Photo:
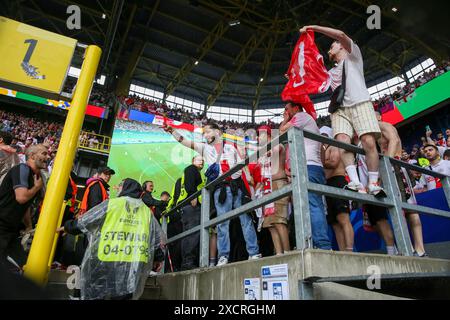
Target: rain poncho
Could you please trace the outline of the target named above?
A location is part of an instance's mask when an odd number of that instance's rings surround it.
[[[89,244],[82,262],[80,287],[82,299],[107,299],[132,294],[134,300],[139,298],[143,291],[147,277],[152,268],[155,253],[160,247],[163,240],[163,234],[159,225],[149,209],[139,197],[142,191],[138,182],[131,179],[125,179],[120,197],[107,200],[88,211],[78,220],[69,221],[65,224],[65,228],[68,233],[76,233],[83,232],[88,236]]]

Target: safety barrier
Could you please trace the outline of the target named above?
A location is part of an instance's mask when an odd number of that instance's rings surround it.
[[[450,212],[418,205],[413,205],[402,201],[392,164],[426,174],[435,177],[440,178],[447,203],[450,205],[450,177],[385,156],[380,154],[380,174],[387,197],[380,199],[368,194],[359,193],[325,185],[309,182],[308,178],[306,156],[304,146],[305,138],[328,144],[358,154],[365,154],[363,149],[347,144],[304,130],[293,127],[239,163],[224,174],[181,202],[175,207],[165,214],[163,222],[163,230],[167,232],[167,216],[181,209],[200,195],[202,196],[200,225],[194,227],[168,239],[167,244],[177,241],[196,232],[200,232],[200,267],[207,267],[209,260],[209,228],[217,225],[287,196],[291,196],[292,200],[296,245],[297,250],[312,248],[312,238],[308,192],[313,192],[330,197],[361,202],[387,208],[392,221],[394,234],[399,254],[406,256],[413,256],[413,251],[406,220],[403,214],[403,210],[450,218]],[[289,144],[289,151],[292,177],[291,183],[259,199],[252,201],[214,219],[210,219],[210,209],[211,193],[215,187],[227,178],[264,154],[278,143]]]
[[[83,130],[80,136],[79,144],[78,148],[102,153],[109,154],[111,147],[111,137],[97,134],[84,131]],[[88,141],[92,138],[94,138],[99,142]]]

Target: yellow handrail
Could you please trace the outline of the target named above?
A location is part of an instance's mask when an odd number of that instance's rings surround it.
[[[52,249],[51,248],[51,253],[49,258],[48,267],[50,270],[53,261],[56,250],[57,245],[59,236],[59,232],[56,232],[56,229],[55,232]],[[60,212],[59,214],[58,227],[61,226],[61,225],[66,207],[67,203],[67,201],[64,201]]]
[[[44,285],[48,278],[48,263],[53,245],[55,231],[58,226],[59,213],[64,200],[64,190],[66,189],[68,180],[75,156],[79,137],[81,131],[87,104],[95,77],[101,54],[101,49],[97,46],[90,45],[86,49],[80,75],[67,117],[56,156],[54,166],[48,183],[46,192],[33,241],[25,268],[25,275],[37,283]]]
[[[110,152],[111,144],[111,137],[88,132],[82,130],[79,141],[79,146],[77,147],[84,149],[99,152],[105,153],[109,153]],[[90,144],[89,139],[93,137],[94,137],[100,142],[95,144]]]

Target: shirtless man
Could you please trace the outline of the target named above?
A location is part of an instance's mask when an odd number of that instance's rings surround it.
[[[326,197],[327,207],[327,221],[333,228],[340,251],[353,251],[354,235],[354,231],[349,216],[350,212],[349,201],[347,200],[336,198]],[[327,181],[327,185],[332,187],[343,188],[347,185],[346,174],[344,163],[341,160],[339,149],[333,146],[323,144],[321,155]],[[320,134],[332,138],[333,136],[331,128],[325,126],[320,128]]]
[[[275,191],[283,187],[288,184],[287,177],[284,168],[286,155],[284,145],[278,144],[270,151],[258,160],[258,164],[261,170],[261,179],[256,186],[256,191],[261,190],[264,195]],[[288,196],[265,206],[264,209],[264,215],[263,228],[268,228],[270,232],[274,246],[276,255],[280,255],[290,250],[289,235],[287,224],[288,212]],[[258,138],[259,146],[265,146],[271,139],[271,129],[267,126],[260,126],[258,129]]]
[[[376,114],[382,135],[378,140],[382,153],[387,156],[397,159],[401,159],[402,155],[402,147],[400,138],[396,129],[392,124],[381,121],[381,115],[377,111]],[[423,240],[421,221],[418,212],[405,211],[407,220],[411,230],[414,243],[414,248],[415,250],[414,255],[421,257],[425,255]],[[402,201],[407,203],[416,204],[416,202],[412,188],[411,180],[406,169],[394,164],[394,168],[397,181],[400,191]]]

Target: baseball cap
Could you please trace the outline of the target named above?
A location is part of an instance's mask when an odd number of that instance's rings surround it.
[[[99,175],[101,173],[112,175],[116,174],[114,173],[116,172],[112,169],[106,166],[107,167],[100,167],[98,170]]]

